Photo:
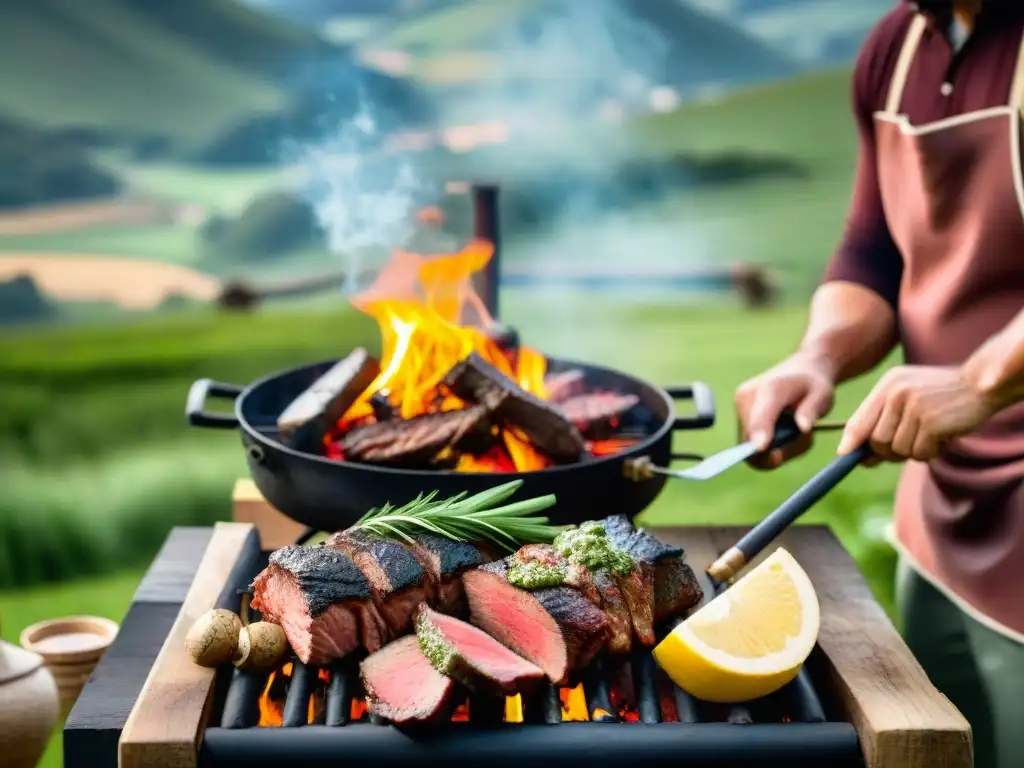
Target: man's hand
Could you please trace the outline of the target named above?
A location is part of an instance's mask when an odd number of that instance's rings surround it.
[[[806,452],[811,446],[813,424],[832,408],[835,385],[832,372],[824,362],[806,354],[797,353],[776,366],[742,384],[736,391],[735,404],[741,431],[741,436],[754,442],[761,452],[750,458],[749,463],[756,468],[770,469]],[[798,426],[804,436],[787,446],[767,453],[762,452],[771,442],[776,424],[782,412],[792,408]]]
[[[927,461],[935,457],[943,443],[971,432],[980,426],[999,410],[999,406],[985,395],[972,388],[959,367],[901,366],[888,370],[847,423],[838,451],[842,455],[869,441],[872,449],[878,458],[891,461],[915,460]]]

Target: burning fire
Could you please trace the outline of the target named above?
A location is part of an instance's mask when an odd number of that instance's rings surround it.
[[[494,253],[492,244],[476,239],[458,253],[430,257],[399,250],[370,287],[352,299],[353,304],[378,322],[382,339],[381,372],[343,416],[341,428],[375,418],[371,398],[377,392],[387,391],[400,419],[408,419],[438,410],[451,410],[465,407],[460,399],[439,392],[439,386],[450,369],[474,351],[532,395],[545,399],[546,359],[541,353],[524,345],[508,351],[484,330],[496,325],[471,283],[471,276],[485,267]],[[456,469],[460,471],[528,471],[549,467],[550,461],[531,446],[528,441],[506,429],[501,436],[504,449],[480,456],[460,455]]]
[[[378,460],[399,463],[403,449],[419,461],[461,472],[525,472],[545,469],[558,460],[576,460],[585,450],[597,458],[622,452],[640,439],[621,432],[620,417],[639,401],[636,396],[588,389],[583,370],[561,371],[548,380],[548,360],[537,350],[520,344],[513,333],[501,331],[473,286],[472,277],[486,267],[494,255],[493,244],[475,239],[457,253],[429,256],[398,250],[369,287],[351,300],[354,306],[377,321],[383,343],[379,364],[366,372],[374,377],[323,439],[324,454],[332,460],[360,459],[376,451]],[[460,388],[451,378],[463,375],[470,360],[500,395],[530,401],[527,405],[538,411],[534,398],[550,402],[547,414],[570,442],[570,451],[536,442],[538,430],[525,434],[526,423],[480,419],[479,408],[492,409],[494,405],[463,400],[477,394],[473,384]],[[417,457],[417,439],[430,455]],[[437,432],[437,424],[446,424],[450,433]],[[430,445],[431,428],[440,441]],[[414,426],[405,431],[402,423],[412,420]],[[572,438],[572,424],[581,433]]]
[[[271,673],[259,699],[259,727],[282,727],[285,701],[293,668],[292,663],[287,663],[278,670]],[[563,722],[583,722],[609,715],[600,709],[590,714],[582,684],[571,689],[563,688],[559,690]],[[320,669],[319,678],[323,684],[309,696],[307,724],[316,722],[323,707],[323,690],[330,681],[330,673]],[[504,721],[510,723],[522,723],[524,719],[523,703],[520,695],[506,697]],[[362,720],[369,716],[365,700],[357,697],[351,701],[350,719],[353,723]],[[471,720],[470,702],[465,702],[456,707],[451,717],[451,722],[467,722]],[[619,714],[625,719],[630,719],[629,714],[625,709]]]

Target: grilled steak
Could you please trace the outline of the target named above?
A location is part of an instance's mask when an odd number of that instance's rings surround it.
[[[376,464],[408,466],[420,466],[428,464],[445,447],[455,444],[488,418],[488,409],[482,406],[475,406],[470,408],[426,414],[407,419],[393,419],[353,428],[346,433],[341,442],[341,450],[347,460]]]
[[[639,399],[635,394],[624,395],[611,392],[599,392],[578,395],[557,404],[557,406],[569,421],[573,423],[585,436],[594,439],[610,437],[614,433],[617,421],[639,403]]]
[[[370,598],[370,587],[364,575],[344,553],[321,546],[309,547],[287,547],[271,553],[269,565],[254,579],[252,606],[267,620],[281,625],[291,647],[303,663],[321,665],[346,655],[366,641],[366,628],[372,629],[381,620]]]
[[[586,390],[586,383],[584,371],[577,369],[572,369],[562,372],[550,374],[545,377],[544,382],[548,402],[559,403],[581,394]]]
[[[643,645],[653,646],[656,641],[653,616],[654,610],[653,577],[654,569],[651,564],[636,560],[636,566],[627,574],[612,573],[611,575],[624,597],[628,609],[632,627],[636,637]]]
[[[631,650],[633,629],[628,605],[617,581],[606,571],[593,572],[581,566],[571,563],[547,544],[534,544],[523,547],[509,558],[524,563],[532,562],[562,568],[566,571],[565,585],[578,590],[593,604],[603,610],[607,616],[609,625],[608,649],[615,654],[625,654]]]
[[[530,591],[522,590],[507,582],[508,562],[496,561],[464,573],[463,580],[472,622],[504,645],[540,667],[553,683],[560,684],[567,682],[571,673],[585,666],[604,646],[609,636],[608,619],[605,613],[590,602],[578,591],[569,587],[553,587]]]
[[[332,535],[326,542],[326,546],[347,554],[366,577],[374,604],[385,622],[384,642],[410,632],[413,613],[417,605],[426,600],[429,594],[436,591],[436,586],[431,583],[429,575],[407,547],[397,542],[360,531],[347,531]],[[379,647],[366,647],[371,654]]]
[[[466,570],[480,565],[492,559],[484,554],[479,547],[466,542],[457,541],[441,536],[430,534],[420,534],[415,537],[416,545],[410,545],[410,549],[428,575],[430,583],[435,587],[428,597],[428,602],[444,613],[455,616],[463,616],[467,610],[461,575]]]
[[[422,650],[437,671],[451,677],[473,691],[512,694],[527,691],[543,679],[545,675],[540,668],[517,655],[481,630],[456,618],[435,612],[424,604],[417,609],[415,620],[416,632]]]
[[[636,562],[650,565],[653,569],[654,610],[653,615],[655,623],[682,615],[702,601],[703,593],[692,569],[684,560],[684,552],[681,548],[669,545],[642,529],[636,529],[626,515],[613,515],[601,521],[608,537],[615,547],[629,554]]]
[[[421,651],[418,639],[411,635],[400,638],[363,660],[360,666],[360,674],[365,691],[368,710],[373,714],[384,718],[397,725],[427,724],[447,720],[453,703],[455,684],[453,680],[437,672]]]

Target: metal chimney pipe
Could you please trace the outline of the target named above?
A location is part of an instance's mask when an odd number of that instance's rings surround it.
[[[472,188],[473,219],[474,237],[493,243],[493,254],[485,269],[474,275],[474,288],[493,319],[497,322],[499,315],[499,296],[501,249],[498,203],[499,187],[493,184],[475,184]]]

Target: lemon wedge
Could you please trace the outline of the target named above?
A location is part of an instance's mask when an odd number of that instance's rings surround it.
[[[656,661],[679,687],[698,698],[710,702],[731,703],[755,699],[776,691],[794,678],[814,647],[820,627],[820,609],[817,596],[810,579],[790,553],[780,547],[726,591],[701,608],[674,629],[653,651]]]

